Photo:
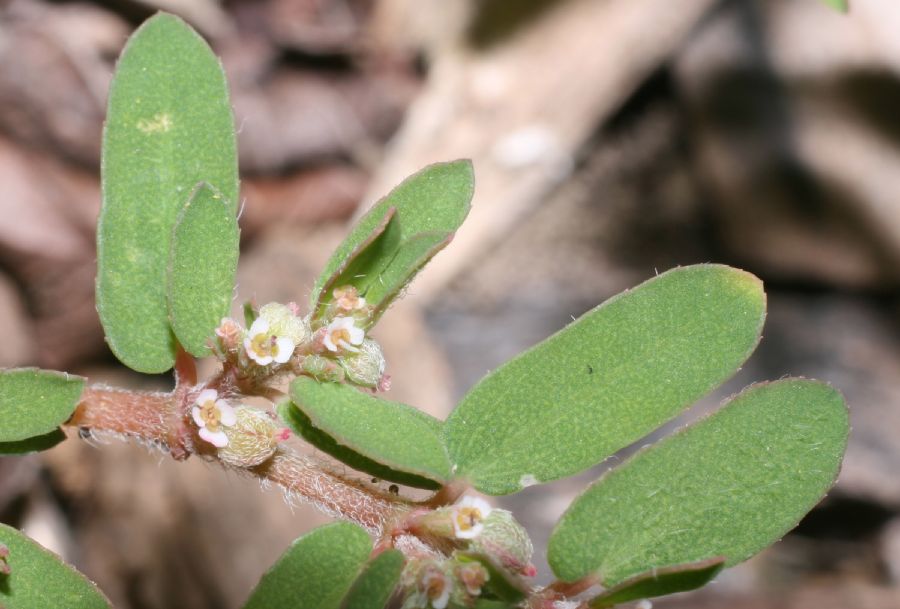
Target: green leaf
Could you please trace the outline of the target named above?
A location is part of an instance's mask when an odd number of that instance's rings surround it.
[[[0,455],[19,455],[43,451],[52,448],[67,438],[65,434],[58,428],[48,433],[18,441],[6,442],[0,442]]]
[[[85,379],[80,377],[60,372],[41,370],[34,368],[0,370],[0,442],[15,442],[45,435],[55,430],[72,415],[83,390]]]
[[[291,396],[295,412],[282,407],[279,411],[289,425],[316,447],[354,467],[383,479],[424,488],[438,488],[450,477],[450,467],[440,435],[442,422],[423,412],[406,405],[381,399],[363,393],[348,385],[332,383],[321,383],[306,377],[298,377],[291,383]],[[354,456],[362,456],[367,462],[360,460]]]
[[[676,566],[653,569],[629,579],[597,596],[588,603],[592,609],[605,609],[623,603],[697,589],[709,583],[724,567],[724,558],[718,557],[707,560]]]
[[[121,55],[111,87],[103,144],[102,175],[103,204],[98,223],[97,307],[109,345],[120,360],[133,369],[149,373],[165,372],[173,365],[176,347],[169,321],[166,295],[167,275],[173,227],[193,188],[203,180],[219,190],[234,214],[238,193],[237,160],[233,121],[224,74],[218,60],[200,36],[176,16],[160,13],[145,22],[132,36]]]
[[[243,609],[338,609],[343,598],[365,563],[372,548],[371,541],[363,529],[355,525],[341,522],[320,527],[298,538],[279,559],[263,576]]]
[[[311,310],[316,314],[324,312],[326,305],[333,299],[332,290],[336,287],[352,284],[358,287],[365,285],[373,269],[378,269],[388,264],[399,246],[400,232],[397,224],[393,222],[397,208],[376,206],[364,216],[334,253],[317,281],[313,293]],[[323,282],[321,287],[318,282]]]
[[[362,455],[345,446],[341,445],[330,436],[314,426],[306,415],[291,402],[285,401],[276,407],[278,414],[288,427],[312,445],[352,468],[358,471],[367,473],[379,479],[402,484],[412,487],[433,490],[440,488],[440,484],[427,478],[395,470]]]
[[[820,0],[825,4],[833,9],[846,14],[849,10],[849,4],[848,0]]]
[[[7,609],[45,609],[54,608],[77,609],[110,609],[110,603],[91,581],[50,552],[15,529],[0,523],[0,542],[8,547],[9,555],[7,560],[10,570],[10,575],[0,575],[0,607]]]
[[[643,571],[724,555],[727,567],[743,561],[782,537],[818,502],[836,478],[847,441],[848,415],[841,394],[824,384],[808,380],[790,379],[749,388],[713,415],[639,453],[597,482],[574,501],[551,535],[547,560],[559,578],[570,581],[598,572],[607,586],[615,585]]]
[[[404,555],[400,551],[392,549],[383,552],[373,559],[369,563],[354,583],[341,604],[341,609],[383,609],[391,597],[397,586],[405,563]]]
[[[233,294],[239,249],[239,228],[231,205],[217,190],[205,183],[200,183],[181,212],[175,225],[169,267],[168,301],[170,318],[175,335],[186,351],[197,357],[208,355],[210,351],[208,344],[222,318],[229,312]]]
[[[586,469],[657,428],[732,375],[757,346],[765,311],[765,298],[760,281],[748,273],[718,265],[699,265],[672,270],[614,297],[552,337],[509,362],[480,381],[453,412],[445,425],[446,442],[457,474],[483,492],[496,495],[515,492],[528,485],[553,480]]]
[[[388,265],[375,276],[373,280],[362,294],[375,308],[370,324],[374,323],[386,310],[390,304],[401,292],[417,272],[452,240],[453,233],[443,232],[424,232],[411,237],[399,247],[395,255]]]
[[[330,288],[348,284],[364,288],[387,269],[407,242],[421,233],[443,233],[445,239],[457,230],[468,213],[474,186],[472,163],[466,159],[452,162],[430,165],[405,180],[374,206],[360,221],[331,257],[314,287],[311,297],[311,311],[318,311],[331,300]],[[401,268],[399,259],[390,272],[393,283],[407,284],[427,260],[404,254],[402,258],[408,266]],[[374,301],[367,296],[368,303],[386,306],[383,300],[395,296],[396,292],[378,291],[378,300]],[[353,272],[348,272],[352,262]],[[398,276],[403,276],[402,281],[397,281]],[[391,207],[395,212],[391,217]]]

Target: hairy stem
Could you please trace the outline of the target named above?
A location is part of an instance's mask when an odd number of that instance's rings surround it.
[[[281,446],[273,457],[251,471],[262,478],[281,486],[291,498],[295,497],[313,503],[320,509],[330,515],[346,519],[358,524],[377,536],[384,533],[386,526],[390,525],[411,509],[406,501],[396,496],[384,493],[361,482],[345,478],[325,468],[323,463]]]
[[[221,464],[216,455],[205,443],[197,441],[195,430],[186,424],[186,413],[193,394],[181,387],[170,393],[133,392],[95,385],[87,388],[67,426],[101,432],[110,432],[132,437],[158,446],[180,461],[194,453]],[[243,470],[283,488],[289,498],[309,502],[331,515],[349,520],[378,535],[412,508],[408,501],[333,471],[324,461],[299,454],[289,447],[282,444],[272,457],[258,466]]]
[[[134,392],[98,385],[85,388],[76,409],[67,423],[67,426],[127,435],[158,445],[163,449],[179,451],[184,449],[173,431],[175,404],[173,394],[158,392]]]

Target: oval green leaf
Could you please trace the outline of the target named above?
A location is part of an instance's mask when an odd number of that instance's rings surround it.
[[[368,558],[372,548],[371,540],[363,529],[353,524],[340,522],[320,527],[298,538],[269,570],[263,576],[243,609],[339,609],[342,600]]]
[[[60,372],[41,370],[34,368],[0,370],[0,442],[16,442],[50,434],[69,418],[77,405],[85,383],[84,378]]]
[[[480,381],[453,412],[445,425],[446,441],[456,474],[483,492],[497,495],[515,492],[524,487],[570,475],[590,467],[657,428],[732,375],[757,345],[765,314],[765,298],[760,280],[748,273],[720,265],[699,265],[671,270],[609,300],[547,340],[510,361]]]
[[[844,401],[838,392],[824,384],[808,380],[790,379],[749,388],[712,416],[648,448],[605,476],[574,501],[551,535],[547,560],[559,578],[571,581],[596,572],[609,587],[652,568],[686,563],[724,555],[727,567],[743,561],[782,537],[818,502],[836,478],[847,442],[848,418]]]
[[[365,394],[346,384],[322,383],[306,377],[299,377],[291,383],[291,398],[297,413],[284,412],[288,415],[287,423],[314,445],[351,466],[383,479],[424,488],[437,488],[449,479],[450,466],[441,437],[441,422],[418,409]],[[372,465],[353,458],[354,453],[381,467],[373,470]]]
[[[21,455],[48,450],[54,447],[67,438],[61,429],[57,428],[49,433],[17,441],[7,442],[0,442],[0,455]]]
[[[216,189],[202,182],[197,187],[180,214],[174,229],[168,276],[168,301],[170,320],[176,337],[185,350],[198,358],[210,354],[209,342],[221,320],[229,312],[233,295],[239,248],[239,230],[232,206]]]
[[[97,305],[107,341],[116,356],[128,366],[140,372],[159,373],[168,370],[174,362],[176,347],[169,321],[166,293],[166,278],[174,225],[193,188],[203,180],[218,189],[233,208],[238,196],[237,159],[234,127],[224,74],[216,57],[200,36],[179,18],[161,13],[146,21],[129,40],[119,60],[111,87],[103,141],[102,178],[103,203],[98,223],[97,243],[98,249]]]
[[[453,233],[441,232],[424,232],[413,236],[402,244],[388,265],[374,276],[373,280],[360,293],[375,308],[369,325],[374,324],[420,269],[440,251],[449,244],[453,237]]]
[[[405,563],[404,555],[400,551],[392,549],[383,552],[373,559],[369,563],[354,583],[341,604],[341,609],[384,609],[398,585]]]
[[[622,603],[697,589],[709,583],[724,567],[725,558],[720,557],[682,565],[654,569],[630,578],[589,601],[589,608],[594,609],[606,609]]]
[[[8,575],[0,574],[0,607],[7,609],[42,609],[55,608],[78,609],[110,609],[110,603],[91,581],[50,552],[12,527],[0,523],[0,544],[6,545],[9,551],[7,561],[10,571]]]
[[[359,222],[329,260],[314,287],[311,297],[311,311],[317,311],[332,298],[327,288],[345,284],[355,285],[360,280],[367,285],[390,266],[402,245],[420,233],[441,233],[449,235],[456,231],[468,214],[474,189],[474,176],[471,162],[467,159],[431,165],[409,177],[375,205]],[[416,257],[405,257],[408,265],[404,270],[403,286],[409,282],[424,263]],[[386,215],[392,207],[395,211],[387,226],[378,231],[378,226],[383,226]],[[353,273],[346,272],[355,253]],[[391,274],[396,275],[400,267],[397,261]],[[396,295],[382,291],[380,298]]]

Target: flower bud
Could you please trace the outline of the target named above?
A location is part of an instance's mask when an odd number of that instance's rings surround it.
[[[337,358],[346,373],[349,380],[356,385],[373,388],[378,387],[385,371],[385,359],[379,344],[374,340],[366,338],[362,342],[357,353],[351,353]]]
[[[329,359],[319,355],[309,355],[304,357],[301,366],[301,372],[306,374],[321,382],[343,382],[345,375],[344,369],[339,366]]]
[[[223,353],[228,353],[236,351],[240,346],[244,332],[243,328],[233,318],[225,317],[220,320],[220,325],[216,328],[215,333],[218,339],[219,345]]]
[[[268,323],[270,333],[276,336],[289,338],[296,346],[308,342],[312,336],[309,324],[306,320],[296,316],[292,307],[278,303],[270,303],[261,307],[259,311],[259,317],[265,319]]]
[[[472,561],[461,562],[455,567],[454,571],[457,578],[462,584],[469,596],[474,597],[480,596],[482,588],[489,579],[489,574],[486,568],[478,562]]]
[[[470,548],[474,551],[482,553],[492,558],[505,568],[513,572],[531,576],[534,572],[534,568],[531,562],[533,551],[533,545],[526,531],[513,517],[509,511],[500,509],[492,509],[482,523],[481,533],[471,541]]]
[[[218,457],[224,462],[235,467],[248,468],[258,465],[271,457],[274,453],[280,440],[283,436],[282,431],[268,415],[258,410],[244,406],[234,408],[236,419],[234,426],[222,428],[228,439],[227,445],[218,448]]]
[[[403,575],[402,584],[407,591],[407,596],[401,609],[445,609],[448,605],[453,591],[453,582],[445,568],[447,563],[429,559],[414,559],[408,563]]]

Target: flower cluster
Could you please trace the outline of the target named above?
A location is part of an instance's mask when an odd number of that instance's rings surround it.
[[[407,593],[402,609],[444,609],[450,605],[457,607],[470,607],[482,594],[484,588],[490,579],[488,569],[476,559],[455,553],[447,559],[436,558],[417,559],[410,562],[404,574],[405,586]]]
[[[215,389],[204,389],[199,393],[191,410],[191,416],[198,428],[197,432],[200,438],[216,447],[219,460],[237,467],[251,467],[259,464],[271,457],[275,453],[278,443],[290,437],[287,429],[277,427],[271,416],[256,409],[242,405],[232,406],[226,399],[221,399]]]
[[[220,448],[226,446],[229,440],[223,428],[233,426],[237,420],[234,409],[223,399],[219,399],[217,391],[213,389],[204,389],[198,396],[191,410],[192,417],[199,429],[198,433],[201,438],[212,445]]]
[[[245,330],[232,318],[224,318],[216,330],[216,352],[222,360],[231,364],[241,378],[253,384],[264,384],[269,377],[289,370],[297,374],[305,374],[326,382],[347,382],[364,387],[385,390],[389,387],[389,378],[385,374],[385,361],[379,344],[366,336],[365,328],[372,314],[371,308],[353,286],[344,286],[332,290],[333,299],[322,314],[314,317],[302,318],[297,315],[298,307],[294,304],[269,303],[260,308],[258,312],[247,306],[249,329]]]
[[[537,571],[531,562],[533,547],[527,532],[507,510],[492,508],[489,503],[480,497],[464,496],[456,504],[431,511],[415,512],[406,524],[407,529],[415,535],[447,539],[454,551],[439,570],[443,575],[446,587],[452,588],[451,601],[469,607],[471,600],[480,596],[482,588],[489,579],[488,565],[508,584],[526,589],[523,577],[533,577]],[[408,584],[408,588],[417,590],[418,599],[409,600],[408,608],[429,606],[424,603],[423,591],[434,589],[436,575],[430,575],[428,587],[423,580],[425,572],[420,568],[416,573],[416,579]],[[432,598],[430,607],[439,609]]]
[[[243,341],[243,347],[248,357],[259,366],[268,366],[272,364],[283,364],[288,362],[294,353],[296,347],[310,339],[309,324],[295,314],[295,306],[270,303],[260,308],[258,317],[253,321]]]
[[[372,308],[354,286],[346,285],[335,288],[332,292],[332,299],[323,312],[310,322],[316,328],[314,344],[318,347],[317,352],[303,361],[302,371],[322,381],[347,381],[363,387],[385,389],[390,385],[384,373],[385,361],[379,344],[366,336],[365,328],[371,323]]]

